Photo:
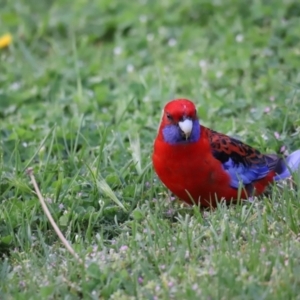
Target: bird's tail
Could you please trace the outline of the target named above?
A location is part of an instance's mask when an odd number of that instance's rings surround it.
[[[275,170],[277,174],[274,178],[275,181],[277,181],[285,179],[291,176],[291,173],[298,171],[300,166],[300,150],[296,150],[285,158],[286,159],[282,159],[277,165],[275,169]]]

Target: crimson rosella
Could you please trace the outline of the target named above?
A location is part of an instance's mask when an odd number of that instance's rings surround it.
[[[154,150],[152,158],[155,171],[160,179],[169,190],[188,204],[195,203],[205,207],[217,205],[217,201],[225,200],[227,202],[235,201],[239,198],[245,199],[262,194],[270,183],[292,176],[290,172],[297,170],[300,164],[300,150],[295,151],[285,158],[280,157],[275,154],[263,154],[250,146],[238,140],[212,130],[201,125],[199,121],[194,103],[186,99],[177,99],[165,104],[157,136],[154,143]]]

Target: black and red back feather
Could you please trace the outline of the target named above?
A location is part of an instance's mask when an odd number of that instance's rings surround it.
[[[202,131],[205,131],[209,140],[213,156],[222,163],[224,167],[232,177],[232,186],[237,188],[237,178],[245,184],[249,184],[266,176],[272,170],[279,174],[283,166],[281,158],[276,155],[266,155],[254,148],[236,139],[212,130],[201,125]]]

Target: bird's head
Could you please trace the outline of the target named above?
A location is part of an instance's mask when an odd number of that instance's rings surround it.
[[[170,144],[184,144],[188,143],[197,142],[200,137],[200,128],[199,121],[197,115],[197,111],[194,103],[189,100],[185,99],[177,99],[173,100],[166,104],[163,110],[159,132],[161,134],[164,141]]]

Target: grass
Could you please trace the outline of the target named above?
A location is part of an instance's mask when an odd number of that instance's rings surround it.
[[[151,153],[161,110],[165,102],[176,97],[188,97],[196,102],[202,124],[228,134],[237,136],[263,151],[270,152],[291,151],[300,148],[299,86],[300,80],[299,3],[293,0],[257,1],[216,0],[212,1],[121,1],[109,0],[42,1],[1,0],[0,35],[10,32],[15,40],[9,48],[0,50],[0,244],[2,259],[0,265],[0,299],[300,299],[300,223],[299,192],[283,184],[271,187],[269,196],[229,207],[221,205],[215,210],[202,212],[196,207],[186,207],[172,198],[156,177],[151,166]],[[61,244],[44,214],[25,170],[32,168],[54,219],[85,264],[80,264]]]

